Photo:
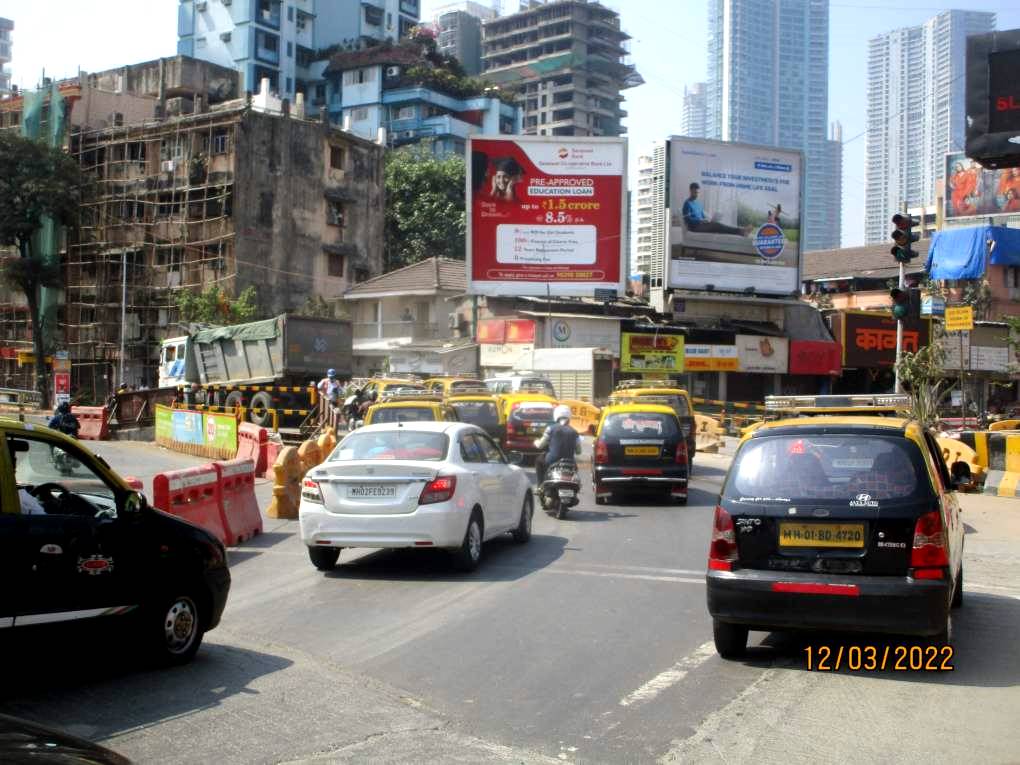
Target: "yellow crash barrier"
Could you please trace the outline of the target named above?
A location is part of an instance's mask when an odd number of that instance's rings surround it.
[[[586,433],[591,426],[597,426],[601,412],[601,409],[588,402],[577,400],[564,399],[558,402],[569,407],[572,415],[571,422],[571,426],[580,433]]]
[[[297,448],[289,446],[281,450],[273,467],[274,477],[273,498],[267,510],[267,517],[281,519],[298,519],[298,510],[300,498],[301,484],[304,472]]]
[[[700,414],[695,414],[696,440],[696,447],[699,452],[712,453],[718,451],[722,444],[724,435],[718,419]]]
[[[941,437],[937,441],[947,467],[951,467],[954,462],[963,461],[970,466],[972,477],[975,483],[980,482],[981,478],[985,473],[987,468],[983,466],[975,450],[966,444],[956,439]]]
[[[1020,420],[1014,419],[1004,420],[991,423],[988,427],[988,431],[1013,430],[1020,430]]]

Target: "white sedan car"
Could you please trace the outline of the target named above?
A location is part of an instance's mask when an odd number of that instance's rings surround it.
[[[324,463],[309,471],[303,481],[299,514],[302,537],[314,565],[321,570],[332,570],[343,547],[384,548],[445,548],[453,551],[458,567],[470,571],[479,564],[483,542],[509,531],[518,543],[526,543],[531,537],[533,506],[530,482],[524,470],[510,463],[495,442],[478,426],[457,422],[418,422],[369,425],[346,436]]]

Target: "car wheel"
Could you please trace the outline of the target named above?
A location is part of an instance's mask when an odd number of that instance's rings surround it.
[[[521,514],[518,526],[512,532],[512,536],[514,541],[519,544],[527,543],[530,539],[532,535],[533,509],[533,502],[531,493],[529,490],[525,495],[523,502]]]
[[[250,421],[257,426],[264,427],[271,425],[272,421],[272,416],[269,410],[273,408],[273,403],[270,394],[266,392],[258,392],[252,398],[250,406],[249,417]]]
[[[476,569],[482,557],[483,535],[483,520],[480,512],[476,510],[471,514],[462,544],[454,554],[455,565],[462,571],[468,572]]]
[[[963,604],[964,595],[963,590],[963,566],[961,565],[956,580],[954,591],[951,603],[951,608],[960,608]]]
[[[333,570],[338,560],[340,553],[340,548],[332,547],[308,547],[308,553],[311,561],[315,568],[321,571],[329,571]]]
[[[240,391],[231,391],[226,397],[223,405],[227,408],[233,408],[245,406],[244,396]]]
[[[749,628],[745,626],[722,622],[717,619],[713,619],[713,633],[714,643],[718,654],[725,659],[735,659],[744,655],[748,636]]]
[[[189,662],[199,649],[204,635],[202,616],[196,599],[186,594],[179,594],[161,599],[149,618],[150,639],[155,660],[161,665],[180,665]]]

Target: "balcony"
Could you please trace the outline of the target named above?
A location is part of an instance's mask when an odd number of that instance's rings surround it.
[[[443,336],[437,323],[433,323],[413,321],[384,321],[382,322],[355,322],[353,326],[353,338],[356,344],[364,344],[376,341],[389,341],[394,345],[419,341],[439,339]]]

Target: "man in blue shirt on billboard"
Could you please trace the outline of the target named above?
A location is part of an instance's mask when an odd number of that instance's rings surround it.
[[[732,234],[744,237],[749,231],[739,228],[730,226],[710,220],[706,214],[702,205],[698,198],[700,187],[698,183],[694,182],[689,185],[690,195],[683,205],[682,210],[683,219],[688,230],[700,233],[713,233]]]

